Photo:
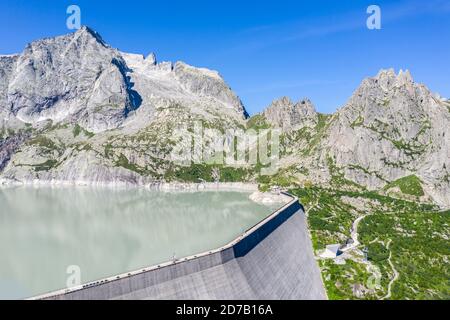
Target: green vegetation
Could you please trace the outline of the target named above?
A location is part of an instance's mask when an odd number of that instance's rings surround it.
[[[404,151],[406,155],[413,157],[416,155],[420,155],[421,154],[425,151],[426,147],[425,145],[417,145],[407,142],[403,140],[399,140],[387,139],[390,140],[397,149]]]
[[[79,142],[69,146],[72,147],[76,150],[79,151],[89,151],[94,150],[92,145],[90,143],[86,142]]]
[[[429,130],[432,128],[431,122],[428,118],[423,124],[416,137],[415,138],[416,142],[420,136],[424,134]]]
[[[384,189],[387,190],[394,187],[398,187],[401,191],[403,193],[407,195],[411,195],[419,197],[423,196],[424,194],[420,179],[416,176],[415,175],[411,175],[411,176],[404,177],[397,180],[388,184]]]
[[[307,179],[310,172],[305,168],[294,166],[282,169],[272,176],[261,175],[262,164],[247,168],[240,167],[236,168],[213,164],[193,164],[187,167],[177,166],[167,160],[175,142],[173,122],[155,123],[135,134],[122,136],[111,136],[100,148],[92,140],[79,139],[68,147],[74,151],[92,151],[105,158],[106,162],[141,175],[172,182],[230,182],[257,181],[262,191],[268,190],[273,186],[282,186],[300,198],[307,211],[307,218],[314,250],[317,254],[329,244],[344,244],[352,236],[351,232],[355,219],[363,217],[358,226],[358,238],[360,245],[345,256],[345,262],[336,263],[332,260],[318,259],[327,293],[330,299],[379,299],[386,296],[390,286],[393,299],[450,299],[450,271],[448,264],[450,253],[448,242],[450,235],[450,212],[440,212],[434,205],[394,198],[395,195],[383,195],[386,190],[397,187],[409,199],[424,196],[421,179],[413,175],[388,183],[382,192],[370,191],[345,177],[354,170],[385,180],[378,173],[356,164],[340,168],[331,152],[326,159],[331,178],[329,186],[317,186]],[[286,132],[281,135],[281,153],[295,156],[310,155],[312,150],[317,149],[336,117],[320,114],[315,128],[305,127],[295,131]],[[41,148],[38,155],[50,160],[34,165],[26,165],[38,172],[50,171],[60,165],[52,154],[67,149],[62,142],[47,130],[65,128],[58,125],[53,126],[50,121],[48,127],[25,144]],[[368,128],[378,133],[379,137],[387,139],[396,147],[412,157],[424,151],[427,146],[419,143],[429,129],[430,123],[425,120],[414,140],[402,141],[400,132],[388,124],[376,121]],[[257,115],[247,121],[247,129],[264,130],[272,128],[263,115]],[[66,127],[63,137],[72,131],[74,137],[84,136],[91,139],[94,135],[80,126]],[[203,122],[203,127],[222,131],[227,120]],[[411,160],[395,163],[384,158],[385,165],[393,167],[406,167]],[[359,116],[352,122],[351,127],[365,126],[363,117]],[[193,117],[181,118],[189,124],[197,120]],[[185,117],[180,110],[174,108],[173,112]],[[374,278],[378,281],[376,286],[369,285]],[[443,181],[450,180],[448,174]],[[303,188],[296,187],[302,182]],[[9,134],[3,129],[2,134]],[[366,261],[363,252],[367,254]]]
[[[80,134],[82,128],[81,128],[77,123],[73,129],[73,136],[76,137]]]
[[[310,154],[310,153],[319,143],[323,138],[326,133],[327,130],[331,124],[331,120],[332,116],[331,115],[321,114],[319,112],[318,117],[318,123],[315,128],[315,133],[311,140],[310,139],[308,147],[306,150],[306,154]]]
[[[91,138],[95,135],[94,133],[90,132],[87,130],[83,128],[77,124],[74,127],[72,132],[74,137],[76,137],[81,133],[83,133],[86,137]]]
[[[373,249],[372,259],[374,263],[381,264],[391,254],[391,260],[400,277],[392,284],[392,299],[450,299],[450,270],[448,266],[448,259],[450,255],[450,249],[447,238],[450,233],[450,211],[443,212],[418,210],[414,208],[405,208],[404,210],[395,212],[380,212],[363,220],[360,226],[361,239],[363,243],[369,244],[369,260]],[[389,250],[385,247],[373,248],[370,243],[381,239],[391,242]]]
[[[292,194],[298,196],[301,202],[308,211],[308,220],[313,243],[314,250],[324,249],[326,245],[336,243],[342,243],[350,237],[351,225],[358,215],[358,212],[351,206],[340,199],[341,192],[329,189],[324,189],[313,186],[312,187],[291,190]]]
[[[263,115],[257,114],[250,118],[247,123],[247,129],[252,129],[257,131],[259,130],[263,130],[271,128],[270,124],[268,123],[266,119]]]
[[[377,177],[379,179],[387,182],[379,173],[375,171],[371,171],[366,168],[362,167],[363,166],[357,165],[352,164],[348,166],[349,169],[354,170],[358,170],[364,172],[365,174]]]
[[[220,181],[223,182],[241,182],[246,180],[246,179],[249,175],[249,170],[244,168],[223,167],[219,169],[220,171]]]
[[[331,260],[320,260],[319,265],[323,274],[323,280],[327,293],[329,299],[334,300],[342,300],[350,298],[353,299],[360,299],[354,295],[354,288],[361,285],[369,282],[372,276],[372,274],[367,269],[367,265],[350,260],[349,260],[343,265],[337,265]],[[364,299],[376,299],[376,294],[380,290],[368,290],[368,294],[364,295]]]
[[[164,176],[167,181],[176,181],[197,183],[202,182],[213,182],[217,181],[224,182],[241,182],[247,180],[251,173],[250,169],[243,168],[225,167],[227,166],[219,165],[193,164],[188,167],[179,167],[171,168]]]
[[[27,142],[25,145],[38,147],[40,153],[45,154],[49,157],[53,157],[55,152],[60,156],[65,152],[66,146],[58,140],[49,138],[45,134],[41,134],[36,136]]]
[[[130,162],[126,156],[122,154],[120,154],[118,159],[115,161],[115,165],[119,167],[122,167],[129,170],[137,173],[141,175],[147,176],[153,173],[153,172],[149,170],[145,167],[142,167]]]
[[[427,145],[418,142],[418,137],[424,133],[427,129],[427,124],[424,125],[412,142],[401,139],[399,140],[389,135],[389,132],[394,132],[398,137],[399,133],[397,128],[393,128],[389,125],[376,119],[373,123],[368,126],[367,125],[363,125],[365,128],[371,130],[376,133],[382,138],[389,141],[393,144],[395,148],[404,152],[408,157],[414,158],[419,155],[426,151]]]
[[[194,164],[188,167],[180,167],[176,169],[173,169],[166,173],[166,179],[169,181],[177,181],[192,182],[196,183],[204,181],[207,182],[213,182],[214,180],[212,174],[213,167],[209,165],[199,164]]]
[[[40,135],[36,137],[28,142],[28,145],[33,145],[45,148],[49,150],[58,150],[58,148],[55,142],[49,138],[44,135]]]
[[[365,189],[364,187],[346,178],[342,168],[339,168],[336,164],[334,158],[328,154],[327,159],[327,164],[329,171],[331,175],[331,183],[334,187],[338,188],[351,189],[361,190]]]
[[[360,114],[350,125],[351,128],[354,129],[356,127],[362,126],[364,123],[364,119]]]
[[[392,162],[385,158],[382,158],[383,163],[387,166],[395,168],[405,168],[408,163],[409,162],[404,162],[400,161],[396,162]]]
[[[58,123],[54,124],[53,120],[46,120],[46,122],[45,126],[41,132],[42,133],[46,132],[46,133],[60,129],[66,129],[70,126],[68,124],[62,123]]]
[[[27,135],[33,132],[35,130],[34,129],[30,123],[25,123],[23,127],[14,129],[6,127],[5,124],[0,124],[0,141],[1,139],[5,139],[18,135]]]
[[[368,255],[368,260],[370,261],[377,262],[381,262],[387,260],[389,257],[389,250],[382,244],[384,243],[375,242],[374,243],[370,243],[367,245]]]
[[[107,143],[104,147],[104,154],[105,158],[109,159],[113,157],[114,153],[113,151],[113,147],[111,143]]]
[[[263,175],[259,174],[256,180],[258,182],[260,191],[266,191],[270,189],[270,187],[274,186],[286,188],[290,188],[291,186],[296,185],[297,181],[295,177],[292,172],[297,170],[293,167],[289,167],[287,168],[281,169],[274,175]]]
[[[396,271],[398,275],[391,288],[392,294],[391,299],[450,299],[450,270],[448,266],[450,247],[447,240],[450,234],[450,211],[440,212],[437,207],[431,204],[423,204],[394,198],[371,191],[346,191],[334,189],[327,189],[310,185],[304,188],[291,189],[292,194],[297,195],[306,208],[313,245],[316,252],[333,243],[343,243],[349,238],[352,224],[357,217],[364,216],[358,227],[360,245],[359,250],[367,249],[367,261],[360,255],[354,254],[347,257],[344,264],[335,264],[333,260],[318,260],[329,298],[334,299],[379,299],[384,297]],[[380,279],[377,287],[370,286],[371,281],[376,278]]]
[[[48,171],[52,169],[57,167],[60,163],[57,161],[53,159],[49,159],[42,163],[36,164],[15,164],[18,166],[26,167],[30,167],[36,172]]]
[[[48,171],[53,168],[57,166],[58,164],[59,163],[55,160],[47,160],[46,162],[36,165],[34,165],[34,170],[37,172],[44,171]]]
[[[284,156],[292,154],[298,154],[304,156],[310,155],[314,149],[318,146],[326,134],[327,130],[331,124],[333,119],[332,115],[322,114],[319,113],[317,123],[315,127],[301,127],[300,129],[284,132],[280,135],[280,156]],[[252,126],[258,128],[262,128],[266,129],[268,127],[255,125],[260,120],[262,116],[255,116],[255,119],[250,119],[248,123],[250,128]],[[292,145],[301,146],[300,150],[291,147]]]

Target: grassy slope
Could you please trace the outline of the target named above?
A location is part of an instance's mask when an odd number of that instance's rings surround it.
[[[415,175],[411,175],[411,176],[404,177],[392,182],[387,185],[384,189],[387,190],[394,187],[398,187],[401,191],[402,193],[419,197],[424,195],[424,193],[423,188],[422,188],[420,179],[416,176]]]
[[[400,277],[392,283],[392,299],[450,299],[450,272],[448,268],[448,259],[450,255],[450,248],[446,239],[450,233],[450,212],[439,212],[433,205],[419,205],[415,203],[383,196],[373,192],[349,192],[312,187],[305,189],[294,189],[290,192],[299,196],[308,212],[308,219],[315,250],[322,249],[326,244],[339,243],[350,237],[351,223],[358,215],[371,214],[362,220],[358,228],[359,233],[360,249],[368,248],[368,263],[364,262],[361,256],[357,256],[343,265],[337,265],[332,260],[320,261],[324,281],[330,299],[354,299],[353,286],[358,284],[368,288],[371,279],[377,278],[372,266],[378,268],[380,274],[378,287],[373,290],[368,290],[361,299],[378,299],[386,296],[388,284],[395,274],[388,261],[389,257]],[[350,204],[347,199],[356,199],[368,204],[368,208],[362,210]]]
[[[428,299],[433,298],[450,299],[450,274],[448,268],[449,247],[446,240],[449,236],[450,212],[439,213],[435,207],[392,198],[363,190],[350,192],[342,190],[342,186],[347,185],[358,190],[358,186],[346,180],[334,163],[333,159],[329,159],[328,165],[332,174],[333,189],[325,189],[310,185],[305,188],[291,190],[294,194],[298,195],[308,211],[308,219],[315,251],[333,243],[344,243],[350,236],[351,224],[357,217],[370,213],[359,225],[361,248],[367,247],[369,263],[364,263],[361,257],[356,256],[344,265],[337,265],[332,260],[320,261],[321,270],[330,299],[356,299],[353,291],[355,283],[366,287],[374,276],[373,266],[378,268],[380,275],[379,286],[360,297],[366,299],[377,299],[386,295],[388,285],[394,274],[389,260],[399,274],[399,278],[392,284],[392,299]],[[203,165],[194,165],[190,167],[174,167],[168,164],[168,169],[162,177],[169,181],[212,181],[212,170],[218,171],[220,181],[240,181],[253,179],[260,168],[250,169],[229,168],[221,166]],[[104,156],[113,161],[117,165],[142,174],[156,176],[158,167],[140,167],[130,161],[121,151],[130,148],[126,141],[119,140],[106,143],[104,147]],[[419,196],[423,194],[420,180],[413,175],[393,182],[386,188],[397,187],[405,194]],[[313,149],[322,136],[329,119],[322,117],[317,127],[310,132],[299,132],[300,136],[293,136],[293,140],[305,139],[309,142],[307,150]],[[41,148],[42,153],[57,154],[65,147],[43,135],[38,135],[27,143]],[[266,188],[274,184],[287,187],[295,183],[287,170],[273,177],[258,177],[258,182]],[[170,145],[170,141],[159,142],[158,136],[151,130],[134,137],[138,142],[142,140],[162,151],[161,146]],[[249,128],[258,129],[265,129],[269,127],[263,118],[255,117],[249,123]],[[35,171],[47,171],[59,164],[50,157],[49,161],[36,166]],[[84,136],[88,141],[93,135],[78,126],[71,128],[74,137]],[[361,209],[351,203],[347,199],[358,199],[369,204],[367,208]],[[131,141],[130,145],[138,145],[135,141]],[[148,150],[149,146],[145,145],[144,151]]]

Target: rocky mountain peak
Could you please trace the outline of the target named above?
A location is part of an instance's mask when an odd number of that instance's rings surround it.
[[[394,79],[396,78],[396,74],[394,69],[392,68],[388,68],[390,69],[381,69],[374,78],[374,79],[381,80],[386,78],[390,79]]]
[[[152,52],[152,53],[149,54],[145,59],[148,64],[151,64],[156,65],[157,63],[157,61],[156,54]]]
[[[286,131],[295,130],[306,126],[311,127],[317,125],[318,115],[312,102],[308,99],[304,99],[297,102],[293,103],[291,99],[287,97],[282,97],[274,101],[263,113],[266,119],[273,125],[281,128]]]
[[[387,183],[415,173],[424,183],[436,185],[440,184],[439,188],[431,189],[430,194],[437,202],[448,204],[448,200],[443,200],[450,187],[448,182],[449,152],[447,137],[450,133],[450,111],[425,85],[415,83],[409,71],[400,71],[397,75],[393,69],[380,71],[376,77],[365,79],[344,107],[339,110],[334,122],[330,126],[325,154],[331,154],[339,167],[348,168],[353,166],[353,169],[346,169],[346,178],[372,188],[381,188]],[[354,166],[365,168],[357,171]],[[376,171],[377,175],[367,174]]]
[[[248,117],[248,114],[239,98],[231,89],[217,71],[204,68],[199,68],[191,66],[181,61],[177,61],[173,67],[173,72],[176,79],[182,87],[189,92],[202,97],[211,98],[223,104],[227,109],[234,110],[243,115],[244,119]]]
[[[293,106],[294,104],[290,98],[286,96],[283,96],[283,97],[273,100],[269,108],[281,108],[289,106]]]
[[[440,105],[440,100],[424,85],[415,83],[409,71],[400,70],[397,75],[393,69],[381,70],[375,77],[365,79],[346,104],[339,112],[340,120],[345,126],[360,127],[368,127],[372,128],[382,125],[385,131],[389,128],[388,132],[392,130],[396,133],[397,137],[401,136],[407,140],[415,138],[424,122],[430,122],[430,117],[434,117],[437,112],[446,111]]]
[[[63,121],[76,121],[92,131],[96,132],[115,128],[121,124],[128,113],[139,105],[139,100],[133,91],[126,74],[128,69],[118,51],[106,45],[99,34],[88,27],[84,27],[74,33],[53,38],[47,38],[30,43],[18,58],[13,68],[9,70],[7,90],[2,90],[0,94],[7,101],[7,105],[0,105],[1,108],[6,108],[22,121],[30,123],[36,123],[44,120]]]
[[[315,108],[315,107],[310,99],[306,98],[303,99],[298,102],[297,101],[297,105],[302,106],[304,108],[313,109],[314,113],[316,111]]]
[[[204,121],[216,128],[236,128],[244,125],[247,114],[241,100],[231,89],[217,71],[194,67],[182,62],[157,62],[154,54],[147,55],[124,53],[108,46],[96,32],[86,26],[74,33],[33,42],[19,55],[10,57],[0,56],[0,116],[7,120],[6,126],[13,129],[29,123],[30,134],[40,138],[22,144],[27,137],[8,140],[10,146],[3,159],[9,159],[0,176],[15,181],[53,180],[90,181],[140,181],[160,177],[172,166],[167,156],[173,143],[173,129],[176,125],[196,121]],[[450,105],[448,101],[430,92],[426,86],[415,83],[409,71],[401,71],[397,74],[393,69],[380,71],[376,76],[365,79],[342,109],[330,117],[319,115],[309,98],[294,102],[288,96],[277,99],[255,120],[267,122],[285,131],[282,166],[291,167],[297,164],[309,169],[308,179],[316,183],[340,183],[350,181],[371,190],[380,190],[396,180],[411,176],[423,186],[423,194],[439,204],[449,206],[450,172],[448,138],[450,134]],[[54,125],[49,127],[46,120],[52,120]]]
[[[395,88],[406,87],[411,91],[415,83],[413,78],[409,70],[403,71],[401,68],[398,74],[396,74],[394,69],[383,69],[379,71],[377,75],[373,78],[366,79],[363,84],[374,87],[378,86],[386,92],[388,92]]]
[[[217,72],[202,68],[196,68],[181,62],[174,64],[167,62],[158,63],[155,54],[151,52],[146,58],[142,55],[121,52],[109,46],[97,32],[84,25],[76,32],[52,38],[46,38],[32,42],[17,56],[0,58],[0,113],[11,114],[21,121],[33,124],[46,120],[57,122],[76,122],[92,132],[99,132],[117,128],[123,125],[128,116],[142,104],[144,97],[148,106],[148,114],[154,114],[154,104],[179,104],[184,106],[209,107],[219,113],[224,112],[235,117],[244,118],[248,116],[240,100]]]
[[[74,38],[78,38],[83,37],[94,39],[101,44],[105,46],[108,46],[99,33],[87,26],[82,26],[81,28],[76,31],[73,35]]]
[[[397,81],[404,84],[409,83],[413,83],[414,81],[409,70],[405,70],[404,72],[401,68],[397,77]]]

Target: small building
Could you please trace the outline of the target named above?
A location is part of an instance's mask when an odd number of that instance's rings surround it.
[[[322,254],[320,254],[320,257],[324,258],[328,258],[333,259],[337,257],[342,254],[342,251],[340,250],[341,246],[340,244],[330,244],[332,245],[327,245],[326,248]]]

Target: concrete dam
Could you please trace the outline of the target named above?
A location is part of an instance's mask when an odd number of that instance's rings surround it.
[[[193,300],[201,299],[210,300],[302,300],[318,300],[327,299],[319,268],[314,257],[303,208],[297,198],[292,197],[290,202],[228,244],[218,249],[125,274],[112,277],[77,287],[64,290],[33,298],[37,299],[72,300],[140,299]]]

